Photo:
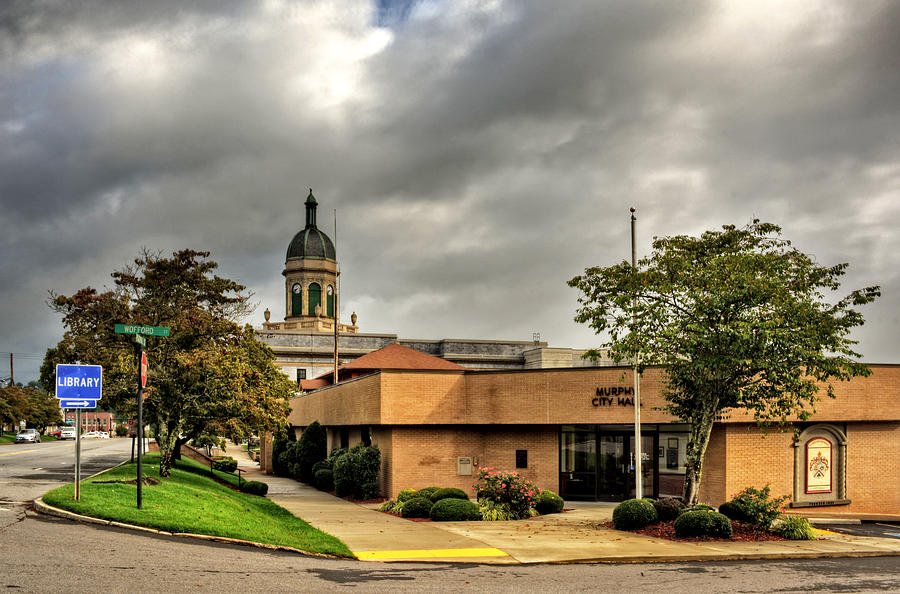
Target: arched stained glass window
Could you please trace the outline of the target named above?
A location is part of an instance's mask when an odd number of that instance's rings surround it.
[[[316,315],[316,307],[321,305],[321,286],[317,283],[311,283],[308,288],[308,315],[312,316]]]

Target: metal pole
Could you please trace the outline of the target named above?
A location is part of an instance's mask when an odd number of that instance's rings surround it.
[[[141,364],[143,356],[143,345],[138,341],[137,369],[138,375],[137,406],[137,422],[138,426],[137,431],[138,441],[140,445],[138,449],[137,468],[137,509],[142,509],[142,481],[143,435],[142,405],[143,395],[143,388],[141,380]]]
[[[643,498],[642,472],[642,455],[641,432],[640,403],[640,375],[638,371],[638,359],[636,356],[633,362],[634,390],[634,412],[635,446],[634,450],[635,462],[635,498],[639,499]],[[634,214],[635,210],[632,206],[630,210],[631,214],[631,238],[632,260],[633,272],[637,273],[636,260],[636,243],[635,232],[636,218]],[[633,318],[633,327],[632,332],[637,332],[636,323],[636,314],[635,312],[637,301],[634,295],[632,300]]]
[[[76,409],[76,435],[75,470],[75,500],[80,502],[80,485],[81,475],[80,464],[81,442],[81,408]]]
[[[336,275],[333,302],[334,300],[334,367],[333,384],[338,384],[338,371],[339,355],[338,348],[339,332],[338,328],[339,322],[339,277],[340,273],[337,261],[337,235],[336,208],[334,211],[334,234],[335,256]]]

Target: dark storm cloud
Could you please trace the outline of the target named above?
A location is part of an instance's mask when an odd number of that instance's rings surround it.
[[[555,346],[589,346],[595,337],[572,322],[576,296],[564,283],[588,265],[612,263],[629,257],[628,206],[638,207],[638,242],[645,252],[653,235],[692,233],[757,217],[783,224],[786,236],[825,263],[852,262],[847,288],[882,282],[886,297],[866,314],[877,321],[859,333],[866,358],[895,362],[900,255],[895,229],[900,222],[900,87],[897,4],[636,3],[277,2],[261,3],[94,2],[9,2],[0,9],[0,222],[4,227],[0,273],[23,282],[0,287],[0,315],[13,349],[39,351],[58,340],[59,324],[41,303],[48,288],[63,292],[109,283],[108,272],[131,262],[142,246],[167,251],[188,247],[211,250],[223,273],[249,286],[277,320],[283,310],[282,270],[286,246],[303,221],[303,200],[311,185],[320,203],[319,226],[333,235],[333,210],[337,208],[344,316],[357,309],[362,329],[422,338],[453,337],[527,339],[537,330]]]

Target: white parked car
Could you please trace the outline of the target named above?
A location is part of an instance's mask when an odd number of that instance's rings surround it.
[[[99,438],[104,439],[109,439],[110,437],[109,433],[105,431],[101,431],[98,436]]]
[[[15,439],[15,443],[23,443],[27,442],[34,443],[40,443],[41,439],[40,434],[35,430],[37,429],[29,428],[27,429],[22,429],[17,432]]]
[[[76,439],[76,431],[74,427],[61,427],[59,430],[60,435],[59,436],[60,440],[72,439],[72,440]]]
[[[89,431],[82,434],[82,439],[87,439],[100,438],[100,435],[98,431]]]

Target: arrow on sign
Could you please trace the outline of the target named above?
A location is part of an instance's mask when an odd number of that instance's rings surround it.
[[[81,400],[59,399],[60,408],[95,408],[97,400]]]

